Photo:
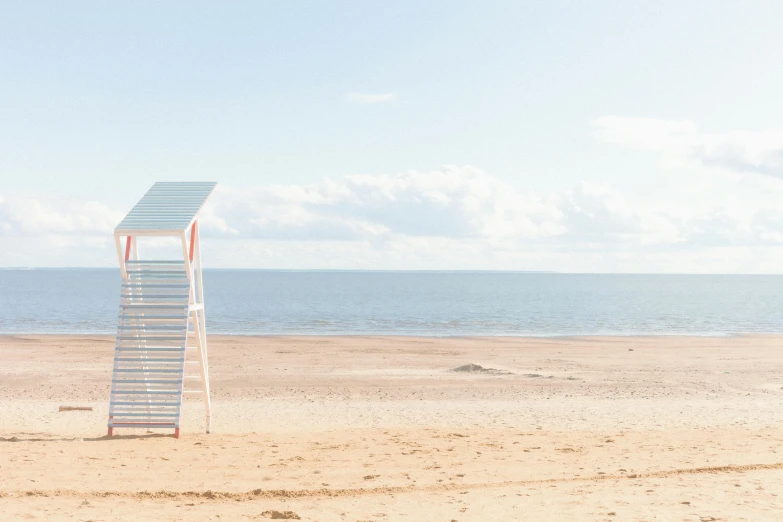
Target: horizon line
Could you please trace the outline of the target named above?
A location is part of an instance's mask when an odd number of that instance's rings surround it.
[[[363,269],[341,268],[257,268],[205,267],[203,271],[249,271],[286,272],[349,272],[356,273],[360,272],[377,273],[496,273],[519,274],[570,275],[653,275],[724,276],[728,275],[737,276],[783,276],[783,273],[754,273],[732,272],[575,272],[535,270],[481,269]],[[0,271],[52,271],[83,270],[109,271],[114,270],[119,271],[120,267],[95,267],[85,266],[51,267],[21,266],[17,267],[0,267]]]

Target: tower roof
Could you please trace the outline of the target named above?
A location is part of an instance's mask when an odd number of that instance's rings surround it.
[[[131,235],[146,232],[156,233],[165,232],[181,232],[187,229],[193,222],[198,212],[216,186],[216,182],[156,182],[136,204],[115,229],[115,233]]]

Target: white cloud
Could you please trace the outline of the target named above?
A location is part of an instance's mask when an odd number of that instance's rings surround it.
[[[471,167],[446,167],[440,170],[428,172],[411,171],[394,175],[348,176],[338,180],[327,179],[316,185],[271,185],[245,189],[221,188],[212,199],[210,212],[223,220],[222,230],[204,225],[204,230],[211,233],[233,231],[241,236],[268,239],[307,240],[379,240],[395,235],[462,238],[540,238],[564,233],[565,229],[559,223],[563,214],[553,203],[520,193],[498,179]]]
[[[36,198],[18,195],[4,197],[0,195],[0,233],[7,235],[33,235],[50,234],[73,235],[99,235],[111,233],[122,214],[96,202],[84,202],[73,200],[63,200],[51,197],[45,198]]]
[[[305,185],[281,184],[241,188],[220,185],[200,216],[206,266],[258,268],[448,269],[503,269],[579,271],[721,271],[726,272],[781,271],[783,256],[783,206],[755,208],[739,205],[701,210],[681,208],[674,215],[664,207],[641,207],[607,184],[584,181],[568,191],[542,196],[520,190],[474,167],[451,167],[426,172],[412,171],[395,174],[348,176]],[[5,194],[0,200],[0,266],[116,266],[112,231],[123,215],[101,203]],[[150,240],[141,246],[144,254],[155,254],[173,246]]]
[[[685,232],[674,219],[662,212],[653,212],[637,210],[630,207],[620,192],[605,184],[583,182],[565,196],[562,207],[565,218],[565,224],[572,242],[631,243],[643,245],[653,244],[678,243],[684,241]]]
[[[366,93],[352,92],[345,96],[348,101],[359,104],[370,104],[387,103],[395,101],[397,97],[395,93]]]
[[[686,120],[678,121],[610,116],[605,116],[595,120],[595,129],[597,137],[605,142],[624,146],[640,150],[647,150],[661,153],[667,162],[695,161],[707,167],[715,167],[734,172],[763,174],[776,177],[783,177],[783,130],[771,130],[755,132],[737,131],[718,133],[708,133],[700,131],[694,122]]]

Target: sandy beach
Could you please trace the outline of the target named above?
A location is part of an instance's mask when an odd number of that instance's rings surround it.
[[[0,336],[0,512],[3,520],[251,520],[284,519],[316,521],[651,520],[783,520],[783,369],[779,362],[782,337],[432,338],[378,337],[209,337],[214,432],[205,435],[203,407],[197,398],[189,399],[183,414],[183,436],[178,441],[165,432],[121,430],[111,440],[105,436],[113,351],[112,336]],[[485,371],[453,371],[466,364],[479,364]],[[93,410],[58,411],[60,406],[87,407]]]

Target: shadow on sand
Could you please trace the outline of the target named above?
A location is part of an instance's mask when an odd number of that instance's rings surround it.
[[[80,439],[86,442],[97,442],[119,440],[149,439],[158,438],[175,438],[174,434],[154,433],[149,433],[141,435],[114,435],[110,436],[106,435],[99,437]]]
[[[82,442],[97,442],[117,440],[149,439],[158,438],[174,438],[174,434],[150,433],[141,435],[118,435],[110,436],[106,435],[99,437],[77,437],[67,438],[45,437],[25,437],[13,436],[8,438],[0,437],[0,443],[7,442],[71,442],[75,441]]]
[[[22,437],[14,436],[9,438],[0,437],[0,442],[48,442],[71,441],[79,441],[83,439],[79,438],[55,438],[33,437]]]

